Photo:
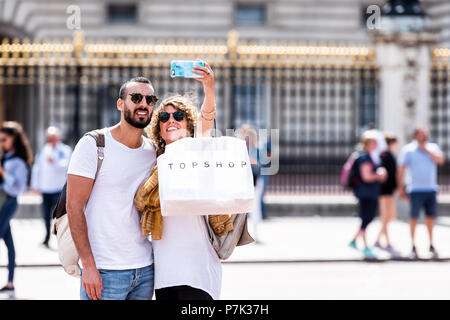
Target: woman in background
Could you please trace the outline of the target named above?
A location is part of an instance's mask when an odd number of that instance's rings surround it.
[[[4,240],[6,246],[8,251],[8,283],[0,291],[1,292],[14,292],[14,287],[13,283],[15,266],[15,250],[10,225],[10,221],[17,209],[17,196],[26,189],[28,181],[29,171],[30,166],[33,160],[32,152],[27,138],[20,124],[16,122],[9,121],[4,123],[0,128],[0,143],[3,153],[0,169],[0,179],[2,183],[2,190],[4,191],[6,198],[0,210],[0,238]]]
[[[398,254],[391,245],[388,233],[388,224],[392,221],[396,219],[396,211],[394,195],[397,185],[396,177],[397,175],[397,168],[395,155],[398,147],[397,138],[391,134],[385,134],[385,137],[388,148],[389,149],[381,154],[381,166],[385,168],[387,171],[388,176],[386,181],[381,186],[379,201],[380,209],[380,215],[382,226],[374,246],[387,251],[392,255],[398,255]],[[386,247],[382,247],[380,242],[383,235],[386,241]]]
[[[380,189],[380,183],[383,183],[387,177],[386,170],[379,170],[371,156],[371,154],[377,147],[377,141],[376,132],[369,130],[363,133],[361,141],[363,146],[363,151],[359,157],[355,160],[359,170],[358,178],[359,182],[355,189],[355,195],[358,199],[359,209],[359,215],[361,219],[361,226],[353,239],[350,243],[350,246],[357,249],[357,245],[356,241],[361,237],[364,244],[364,256],[369,259],[375,259],[376,257],[372,250],[368,247],[366,237],[366,229],[373,219],[374,219],[378,205],[378,200]]]

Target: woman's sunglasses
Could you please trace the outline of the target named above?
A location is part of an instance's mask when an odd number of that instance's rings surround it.
[[[140,103],[144,97],[145,96],[139,93],[132,93],[128,95],[132,96],[131,97],[131,101],[136,104]],[[153,95],[145,95],[146,101],[149,106],[155,105],[156,103],[159,99],[157,96]]]
[[[183,120],[185,118],[186,114],[184,111],[179,110],[172,113],[164,112],[159,113],[158,117],[160,121],[164,123],[168,121],[170,119],[170,115],[172,114],[174,119],[179,122]]]

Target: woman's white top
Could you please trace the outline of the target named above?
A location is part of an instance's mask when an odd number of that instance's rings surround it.
[[[203,216],[165,216],[163,219],[163,230],[161,240],[153,240],[154,265],[155,277],[155,289],[159,289],[168,287],[186,285],[203,290],[216,300],[220,298],[222,274],[221,262],[210,242],[208,234]]]

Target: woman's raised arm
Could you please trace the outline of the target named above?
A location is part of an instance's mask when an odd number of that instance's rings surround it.
[[[200,118],[196,128],[197,132],[197,136],[201,137],[210,136],[213,126],[216,113],[215,110],[216,106],[215,101],[214,74],[211,68],[207,62],[203,62],[205,63],[205,67],[195,67],[193,72],[198,74],[202,76],[201,78],[193,78],[195,79],[203,84],[204,95],[205,95],[203,103],[201,107]]]

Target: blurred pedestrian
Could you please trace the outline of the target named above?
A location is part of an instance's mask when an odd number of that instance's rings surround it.
[[[47,248],[50,237],[51,214],[53,209],[56,205],[59,198],[59,195],[65,184],[67,176],[67,171],[72,151],[70,147],[61,142],[61,134],[58,128],[51,126],[46,131],[46,143],[36,156],[32,171],[31,186],[33,190],[42,194],[42,209],[43,217],[46,229],[46,234],[43,243]]]
[[[364,250],[363,252],[366,258],[371,259],[375,259],[376,257],[370,248],[368,247],[366,237],[366,229],[375,216],[378,204],[378,200],[380,189],[380,183],[385,181],[387,177],[386,170],[377,168],[377,166],[371,157],[371,153],[377,148],[377,134],[372,130],[368,130],[362,134],[362,138],[361,140],[363,151],[355,161],[358,168],[357,178],[358,182],[354,190],[355,195],[359,201],[359,215],[362,221],[360,228],[353,239],[350,243],[350,246],[357,249],[357,240],[361,237],[364,244]]]
[[[256,244],[260,243],[258,236],[258,226],[262,219],[262,205],[264,189],[264,180],[261,174],[261,168],[259,155],[258,140],[256,129],[252,126],[248,124],[244,124],[239,128],[237,137],[246,141],[253,176],[253,180],[255,188],[255,199],[252,211],[249,216],[253,226],[252,231]]]
[[[260,164],[261,168],[269,168],[271,164],[270,160],[272,157],[271,142],[270,137],[263,145],[260,149]],[[264,196],[266,192],[269,181],[269,176],[268,174],[264,174],[263,170],[261,170],[260,178],[262,181],[262,189],[260,198],[261,214],[262,219],[266,219],[267,217],[266,207],[264,201]]]
[[[415,242],[415,230],[421,209],[425,208],[425,221],[429,236],[429,241],[430,245],[429,250],[433,258],[438,258],[438,254],[433,244],[433,229],[438,210],[437,200],[436,195],[438,190],[437,177],[437,165],[442,165],[445,161],[444,155],[437,144],[428,142],[428,133],[426,128],[422,127],[417,127],[414,132],[414,140],[402,148],[399,160],[398,185],[398,189],[400,197],[410,202],[410,230],[412,242],[412,249],[411,258],[415,259],[418,258]],[[410,174],[411,182],[405,189],[404,176],[407,168]]]
[[[258,139],[256,129],[252,126],[248,124],[243,124],[238,130],[237,137],[246,141],[247,149],[248,149],[251,166],[253,177],[253,181],[255,186],[260,173],[259,152],[258,143]]]
[[[4,240],[6,246],[8,251],[8,283],[0,291],[3,292],[14,292],[14,286],[13,282],[15,266],[15,251],[13,239],[10,226],[10,221],[18,207],[17,196],[26,189],[28,181],[29,171],[30,166],[33,160],[33,156],[29,144],[28,140],[20,124],[16,122],[9,121],[3,123],[0,129],[0,143],[3,153],[1,160],[0,173],[0,179],[2,183],[2,189],[6,195],[6,199],[3,204],[0,210],[0,238]]]
[[[381,188],[379,200],[380,212],[380,217],[382,224],[382,226],[374,246],[387,251],[394,256],[398,255],[398,252],[392,247],[388,233],[388,224],[392,221],[396,219],[396,210],[394,194],[397,188],[397,172],[396,155],[398,147],[397,137],[387,132],[385,135],[386,142],[388,149],[380,155],[381,162],[381,166],[387,170],[387,180],[381,184]],[[380,240],[384,236],[386,243],[386,247],[382,247]]]

